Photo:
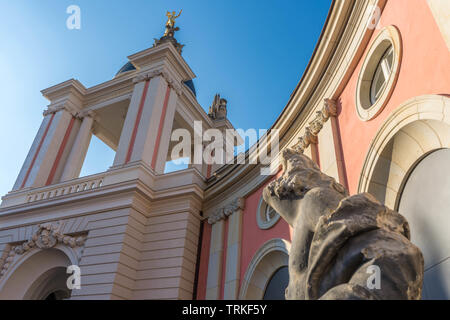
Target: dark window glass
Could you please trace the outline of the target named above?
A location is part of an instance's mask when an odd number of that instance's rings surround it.
[[[268,284],[264,295],[263,300],[285,300],[285,289],[287,288],[289,280],[289,276],[288,267],[286,266],[277,270],[272,276]]]

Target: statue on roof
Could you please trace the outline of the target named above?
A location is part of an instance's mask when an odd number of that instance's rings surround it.
[[[164,43],[168,42],[172,43],[175,47],[179,54],[181,54],[183,49],[184,45],[178,43],[174,36],[175,32],[180,30],[180,28],[179,27],[175,27],[175,23],[177,18],[181,16],[182,11],[181,9],[177,16],[175,11],[170,12],[169,10],[166,14],[166,15],[168,19],[165,25],[165,31],[163,36],[159,39],[154,39],[155,41],[153,47],[157,46]]]
[[[175,31],[178,31],[179,29],[177,26],[175,29],[175,23],[177,18],[180,17],[180,16],[182,12],[182,8],[177,16],[175,11],[169,12],[169,10],[166,14],[166,15],[168,18],[167,22],[166,23],[166,27],[165,31],[164,36],[173,37]]]
[[[226,118],[227,116],[227,100],[220,97],[220,94],[216,94],[213,101],[213,104],[210,106],[208,116],[214,120],[221,120]]]

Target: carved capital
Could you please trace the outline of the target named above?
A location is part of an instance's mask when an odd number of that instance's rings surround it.
[[[213,224],[221,220],[225,220],[229,216],[235,212],[239,210],[243,210],[245,206],[245,199],[239,197],[225,206],[216,210],[212,213],[208,219],[208,224]]]
[[[83,119],[84,118],[89,117],[95,120],[96,118],[97,120],[97,115],[94,111],[90,110],[84,110],[79,112],[78,112],[77,116],[79,119]]]
[[[43,112],[43,116],[46,116],[50,114],[54,114],[60,111],[64,110],[68,112],[73,116],[77,116],[77,115],[79,111],[73,106],[72,106],[65,101],[60,103],[54,104],[49,105],[47,109]]]
[[[143,81],[147,81],[153,78],[160,76],[164,78],[168,84],[170,88],[174,89],[178,95],[180,95],[182,90],[182,86],[180,82],[175,80],[166,70],[153,70],[151,71],[142,73],[138,75],[133,79],[133,83],[138,83]]]
[[[156,70],[154,70],[143,72],[139,74],[134,78],[133,79],[133,83],[137,83],[150,80],[153,78],[160,76],[163,76],[164,71],[160,69]]]

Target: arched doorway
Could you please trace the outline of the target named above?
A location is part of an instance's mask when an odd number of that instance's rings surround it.
[[[265,289],[263,300],[285,300],[285,290],[288,286],[289,282],[289,273],[288,266],[284,266],[275,271],[275,272],[271,277]]]
[[[66,253],[61,250],[54,248],[42,250],[40,249],[35,249],[21,256],[8,270],[7,274],[1,279],[0,286],[0,300],[40,300],[65,299],[69,298],[71,293],[67,286],[66,281],[69,276],[66,272],[67,267],[73,264]]]
[[[450,287],[450,244],[448,230],[450,223],[450,157],[450,99],[444,96],[429,95],[411,99],[397,108],[380,128],[371,145],[360,178],[358,192],[369,192],[387,206],[398,211],[408,219],[411,228],[412,242],[422,250],[425,262],[425,272],[423,294],[423,299],[449,299]]]
[[[289,258],[290,243],[282,239],[272,239],[265,243],[255,254],[248,267],[241,285],[239,299],[246,300],[279,299],[284,298],[285,292],[289,279],[287,269]]]
[[[449,230],[450,224],[450,149],[442,149],[431,153],[422,159],[412,171],[409,176],[402,191],[398,209],[408,220],[411,228],[411,241],[417,245],[423,252],[425,263],[425,269],[423,295],[423,299],[450,299],[450,234]]]

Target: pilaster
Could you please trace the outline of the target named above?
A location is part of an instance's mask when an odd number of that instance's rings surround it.
[[[238,199],[239,205],[237,208],[229,217],[227,244],[226,262],[225,271],[224,294],[224,300],[234,300],[238,299],[240,280],[240,267],[241,253],[242,231],[242,218],[245,200],[241,198]]]
[[[177,83],[167,72],[161,71],[151,71],[137,76],[134,80],[135,86],[116,155],[114,166],[122,165],[138,161],[142,161],[150,166],[155,172],[162,175],[166,161],[169,147],[170,136],[172,128],[179,91],[181,90]]]
[[[65,165],[61,180],[62,181],[66,181],[78,178],[82,168],[82,166],[88,150],[92,135],[92,129],[94,122],[94,113],[91,111],[87,113],[81,112],[78,116],[82,119],[80,128],[77,133],[75,141],[72,147]]]

